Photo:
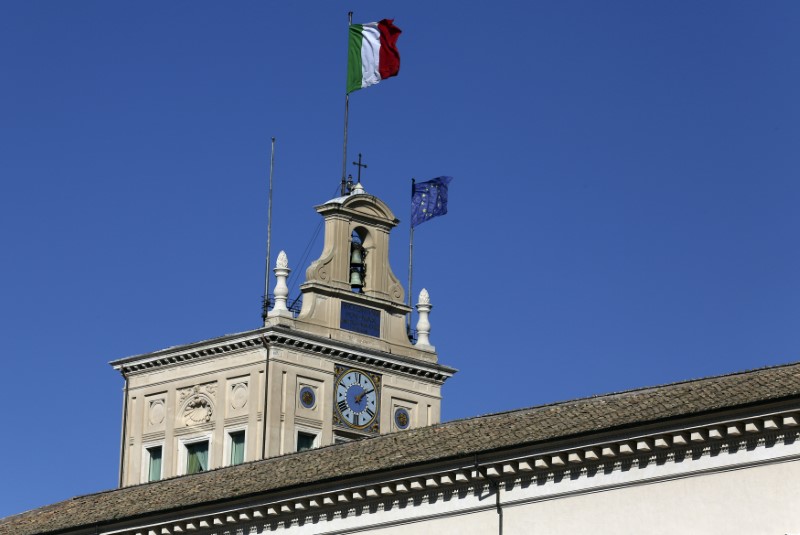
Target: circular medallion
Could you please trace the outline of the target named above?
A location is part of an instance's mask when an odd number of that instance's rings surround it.
[[[165,415],[165,409],[164,404],[162,400],[151,401],[150,408],[149,421],[151,426],[159,425],[164,421]]]
[[[299,397],[301,405],[305,408],[310,409],[314,407],[316,403],[316,397],[314,391],[311,387],[305,386],[300,389]]]
[[[231,403],[231,407],[236,410],[242,409],[246,406],[248,399],[248,389],[246,383],[239,383],[234,386],[232,390]]]
[[[398,429],[404,430],[408,428],[410,424],[410,415],[408,411],[404,408],[396,408],[394,415],[394,422]]]

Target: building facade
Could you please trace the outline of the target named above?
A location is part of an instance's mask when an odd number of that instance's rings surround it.
[[[790,534],[800,532],[800,508],[796,507],[800,478],[800,363],[559,403],[391,433],[229,467],[80,497],[0,521],[1,534],[160,535],[191,533],[206,535],[247,535],[283,532],[313,534],[375,533],[470,534],[594,534],[685,533]]]
[[[333,199],[317,207],[326,224],[322,256],[308,267],[302,290],[302,309],[296,315],[287,308],[289,263],[282,251],[276,263],[275,307],[266,316],[264,328],[118,360],[111,363],[125,378],[120,475],[120,485],[125,486],[193,473],[380,434],[439,423],[442,383],[456,371],[441,364],[424,328],[417,343],[411,343],[405,317],[412,310],[404,301],[404,291],[389,264],[389,234],[398,221],[385,203],[366,193],[359,183],[352,194]],[[431,308],[425,290],[418,306],[423,316]]]

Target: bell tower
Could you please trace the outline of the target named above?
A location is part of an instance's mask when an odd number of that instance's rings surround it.
[[[432,347],[416,347],[409,342],[405,319],[412,309],[406,305],[404,288],[392,271],[389,261],[389,233],[399,222],[387,205],[375,196],[368,195],[359,183],[351,194],[333,199],[316,207],[317,212],[325,219],[325,231],[322,255],[306,269],[306,282],[301,286],[303,305],[298,317],[292,323],[280,315],[268,316],[267,325],[285,325],[345,342],[363,344],[375,349],[428,362],[437,362],[437,357]]]
[[[331,444],[438,423],[441,409],[441,385],[457,371],[440,363],[429,337],[431,300],[425,289],[419,295],[418,341],[413,342],[406,329],[406,317],[412,310],[405,302],[405,291],[389,264],[389,236],[399,222],[385,202],[366,192],[359,182],[350,193],[316,206],[326,225],[321,255],[305,270],[305,282],[300,286],[303,307],[293,312],[287,308],[290,261],[282,250],[275,265],[274,306],[258,329],[117,360],[111,363],[125,378],[120,484],[127,485],[192,473]]]

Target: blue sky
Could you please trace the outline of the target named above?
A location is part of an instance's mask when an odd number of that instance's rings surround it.
[[[443,362],[461,370],[444,388],[443,418],[448,420],[562,400],[800,360],[800,193],[799,4],[795,2],[493,2],[482,7],[462,2],[408,2],[391,7],[370,2],[76,2],[10,1],[0,5],[0,327],[5,343],[0,388],[0,457],[6,461],[0,491],[0,516],[117,485],[122,380],[108,360],[258,327],[263,280],[270,137],[277,137],[272,250],[285,249],[297,274],[322,251],[318,238],[304,264],[298,265],[320,219],[312,207],[336,194],[340,177],[348,9],[359,23],[393,17],[400,28],[401,75],[352,95],[349,161],[364,153],[366,190],[384,199],[403,222],[392,234],[391,259],[397,276],[407,280],[409,181],[451,174],[450,213],[420,226],[415,234],[415,289],[428,288],[433,305],[431,338]]]

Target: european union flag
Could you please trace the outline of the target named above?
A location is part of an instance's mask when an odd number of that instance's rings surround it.
[[[424,222],[430,219],[447,213],[448,191],[448,185],[453,177],[443,176],[424,182],[418,183],[414,183],[412,191],[412,204],[411,227],[415,227]]]

